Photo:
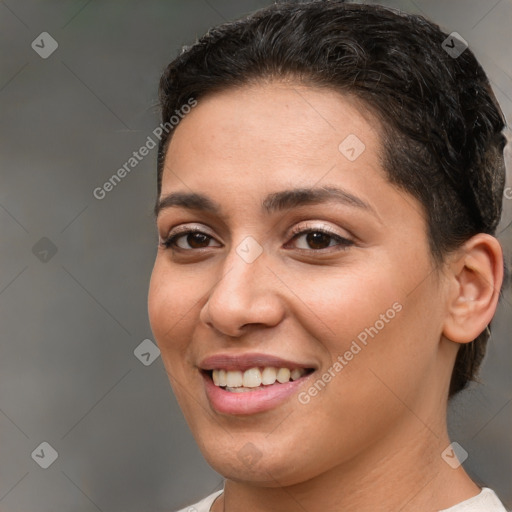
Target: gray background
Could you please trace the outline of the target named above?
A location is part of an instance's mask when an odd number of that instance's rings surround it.
[[[157,84],[162,69],[180,50],[213,25],[267,5],[269,1],[190,0],[186,1],[50,1],[0,0],[0,173],[0,318],[2,335],[0,345],[0,508],[3,512],[58,511],[150,512],[173,510],[220,488],[222,480],[203,460],[177,406],[160,358],[146,367],[134,355],[135,347],[152,336],[147,317],[147,289],[157,242],[152,213],[155,190],[155,149],[102,200],[95,199],[91,191],[105,182],[141,146],[159,122],[155,108]],[[508,291],[501,303],[482,376],[483,383],[460,396],[450,410],[450,433],[470,454],[465,466],[473,478],[494,488],[508,507],[512,507],[512,454],[511,297]],[[385,3],[428,15],[449,31],[458,31],[469,43],[485,67],[510,124],[512,117],[511,0],[396,1]],[[31,47],[31,42],[46,30],[60,45],[51,56],[44,60]],[[47,469],[41,468],[30,454],[45,440],[58,452],[58,459]],[[507,200],[500,236],[510,263],[512,200]],[[51,240],[58,252],[53,254],[43,236]]]

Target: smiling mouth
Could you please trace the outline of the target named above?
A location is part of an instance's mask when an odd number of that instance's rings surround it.
[[[238,370],[226,370],[222,369],[208,370],[201,370],[212,381],[214,385],[220,388],[233,393],[252,392],[267,388],[276,386],[300,379],[300,378],[313,372],[314,368],[295,368],[291,369],[287,368],[265,367],[254,367],[244,371]]]

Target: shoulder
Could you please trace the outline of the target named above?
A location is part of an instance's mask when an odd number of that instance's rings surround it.
[[[176,511],[177,512],[209,512],[211,506],[215,500],[223,491],[222,489],[215,492],[206,497],[200,501],[194,504]]]
[[[439,512],[507,512],[504,506],[492,489],[484,487],[479,494],[452,507],[445,509]]]
[[[489,488],[484,487],[479,494],[454,506],[438,512],[508,512],[493,490]],[[215,500],[223,491],[222,489],[211,494],[200,501],[194,504],[176,511],[177,512],[209,512],[211,506]]]

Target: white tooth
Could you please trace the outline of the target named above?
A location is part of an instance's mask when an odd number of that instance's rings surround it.
[[[266,367],[261,370],[256,367],[246,370],[245,372],[239,371],[229,371],[221,369],[212,371],[212,378],[215,385],[223,387],[236,388],[244,387],[247,388],[255,388],[261,385],[271,385],[276,382],[285,383],[291,380],[297,380],[305,374],[306,370],[302,368],[296,368],[292,370],[285,368]]]
[[[277,376],[277,369],[273,367],[265,367],[262,373],[261,374],[261,378],[262,384],[266,385],[270,385],[275,383]]]
[[[280,368],[277,373],[277,381],[281,383],[285,383],[289,381],[290,377],[290,370],[287,368]]]
[[[296,368],[291,371],[291,375],[290,375],[292,380],[296,380],[300,378],[305,372],[305,370],[301,368]]]
[[[243,379],[242,372],[240,371],[227,371],[226,374],[226,385],[229,387],[239,387],[243,385]]]
[[[243,375],[243,386],[246,387],[252,388],[260,386],[262,381],[262,377],[259,368],[255,367],[257,368],[252,368],[245,371]]]

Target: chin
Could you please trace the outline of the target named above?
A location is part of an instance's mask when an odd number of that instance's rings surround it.
[[[231,438],[228,434],[225,441],[220,443],[218,439],[211,439],[210,442],[200,444],[201,452],[208,463],[217,473],[221,474],[224,478],[238,482],[245,482],[257,486],[273,488],[293,485],[301,483],[313,477],[309,462],[305,460],[303,451],[292,450],[275,436],[273,444],[267,439],[254,440],[254,433],[237,438],[235,433]],[[296,451],[296,457],[289,456]]]

